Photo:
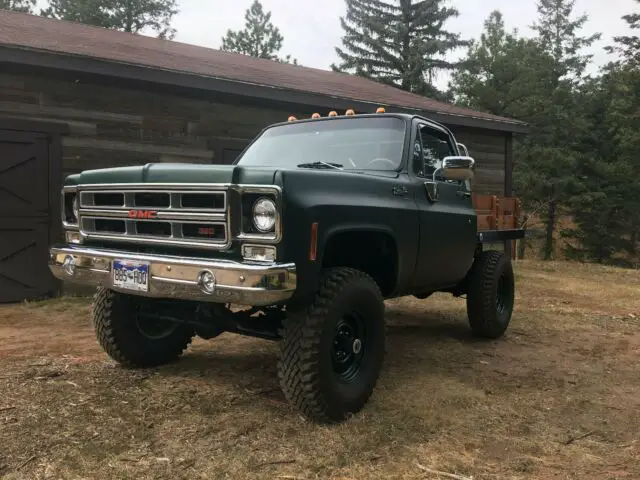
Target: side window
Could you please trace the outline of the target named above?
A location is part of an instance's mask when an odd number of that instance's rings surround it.
[[[414,158],[413,162],[415,175],[431,179],[434,172],[442,166],[442,161],[445,157],[456,155],[447,135],[439,131],[428,126],[421,126],[416,137],[416,142],[414,146]],[[443,182],[445,178],[440,175],[436,174],[436,179]]]

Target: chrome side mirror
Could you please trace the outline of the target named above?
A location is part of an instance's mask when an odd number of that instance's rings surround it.
[[[446,180],[468,181],[472,180],[475,174],[475,162],[473,158],[466,156],[450,156],[443,159],[441,168],[442,173]]]

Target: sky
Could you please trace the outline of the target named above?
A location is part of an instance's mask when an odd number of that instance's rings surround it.
[[[301,65],[329,70],[331,63],[337,61],[335,47],[340,45],[342,31],[339,18],[345,11],[345,0],[261,0],[264,10],[272,12],[272,21],[279,29],[284,38],[281,55],[291,54]],[[176,41],[216,48],[220,47],[221,39],[229,28],[235,30],[243,28],[245,11],[253,0],[179,0],[180,12],[174,19],[173,25],[177,30]],[[459,10],[459,16],[449,21],[447,28],[467,38],[479,38],[485,20],[493,10],[498,9],[504,14],[506,27],[510,30],[516,28],[524,36],[533,35],[530,26],[536,19],[536,0],[449,0],[449,5],[454,6]],[[626,23],[620,18],[626,14],[639,10],[640,5],[634,0],[576,0],[575,15],[586,14],[590,17],[583,31],[584,36],[598,32],[602,33],[602,40],[590,50],[594,55],[594,66],[590,71],[597,72],[597,66],[605,63],[608,56],[602,47],[612,43],[612,37],[627,31]],[[443,87],[448,79],[444,76],[438,79],[438,84]],[[459,57],[464,51],[459,51],[452,54],[452,59]]]

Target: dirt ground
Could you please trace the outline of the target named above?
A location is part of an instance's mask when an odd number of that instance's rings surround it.
[[[97,345],[89,321],[90,308],[86,300],[69,298],[34,304],[0,306],[0,478],[197,479],[204,478],[335,479],[446,479],[430,469],[472,479],[640,479],[640,272],[577,264],[521,262],[517,264],[517,303],[511,327],[503,339],[491,342],[472,340],[467,326],[463,301],[442,294],[423,301],[410,299],[388,302],[388,350],[386,364],[374,396],[364,411],[340,426],[326,427],[305,422],[284,400],[276,379],[276,344],[227,334],[209,342],[197,340],[179,362],[158,369],[135,371],[122,369],[109,360]]]

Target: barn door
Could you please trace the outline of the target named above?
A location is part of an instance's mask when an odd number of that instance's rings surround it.
[[[57,282],[48,268],[48,249],[51,238],[51,223],[49,151],[49,141],[47,135],[27,132],[0,130],[0,302],[13,302],[50,296],[57,289]]]

